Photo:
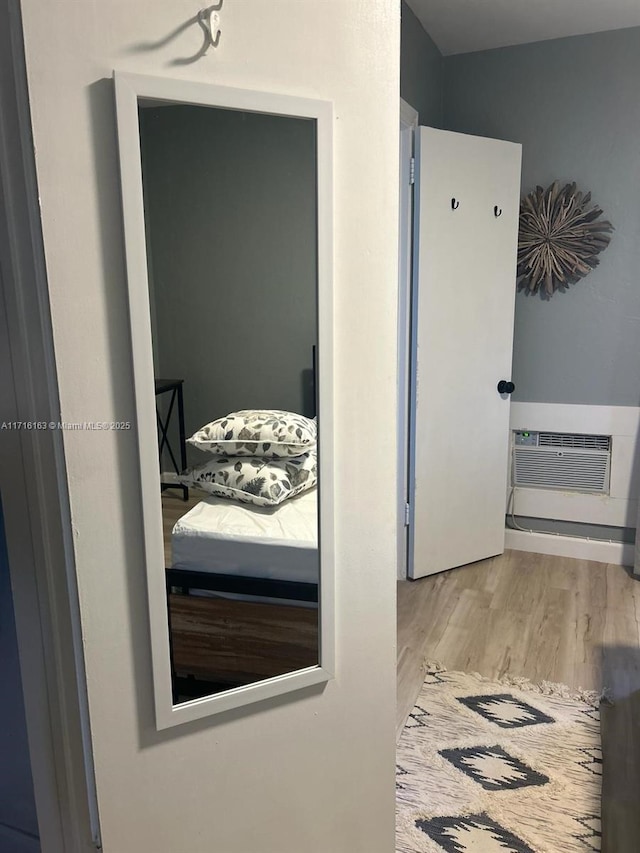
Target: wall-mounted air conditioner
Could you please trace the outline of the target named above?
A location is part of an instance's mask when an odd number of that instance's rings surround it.
[[[610,485],[611,449],[611,436],[515,430],[512,434],[512,486],[519,487],[608,494]]]

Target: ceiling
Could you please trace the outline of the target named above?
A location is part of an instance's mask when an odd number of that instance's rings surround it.
[[[443,55],[447,55],[477,51],[562,37],[631,27],[640,26],[640,0],[406,0]]]

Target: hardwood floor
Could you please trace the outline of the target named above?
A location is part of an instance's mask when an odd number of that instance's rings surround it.
[[[165,556],[165,566],[169,568],[172,564],[171,553],[171,532],[176,522],[194,506],[203,499],[206,495],[197,490],[190,489],[187,501],[183,500],[180,492],[171,490],[165,491],[162,496],[163,533]]]
[[[398,736],[423,680],[421,665],[426,660],[437,660],[450,670],[475,671],[491,679],[509,674],[564,683],[572,687],[609,691],[614,704],[602,710],[602,730],[604,757],[603,792],[603,850],[612,853],[638,853],[640,845],[640,582],[619,566],[507,550],[504,555],[417,581],[398,582]]]

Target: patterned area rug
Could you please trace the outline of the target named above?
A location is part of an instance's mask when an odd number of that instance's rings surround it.
[[[600,850],[601,751],[598,696],[584,692],[576,694],[558,684],[533,685],[523,679],[508,679],[498,683],[474,675],[446,671],[436,665],[429,665],[422,690],[405,726],[397,749],[397,853],[586,853]]]

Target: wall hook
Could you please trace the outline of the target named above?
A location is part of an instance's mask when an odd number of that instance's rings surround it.
[[[460,207],[460,202],[454,198],[451,199],[451,204],[452,210],[456,210]]]
[[[496,205],[495,207],[494,205],[494,214],[496,218],[502,215],[503,210]]]
[[[207,46],[217,47],[220,40],[221,31],[220,26],[220,15],[217,10],[221,8],[222,2],[206,8],[199,11],[197,15],[198,22],[204,31]]]

